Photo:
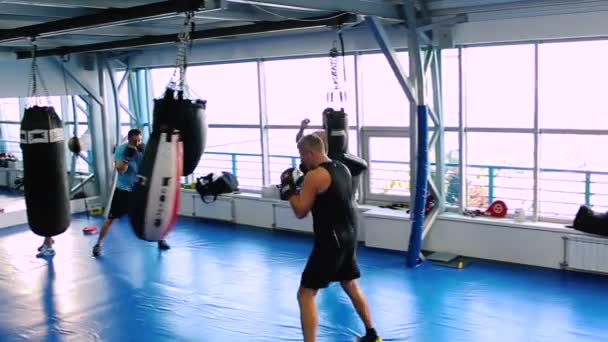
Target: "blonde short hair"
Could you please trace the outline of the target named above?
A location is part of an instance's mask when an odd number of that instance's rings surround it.
[[[312,151],[321,153],[325,153],[325,145],[323,140],[318,136],[314,134],[310,134],[305,136],[300,139],[297,145],[298,149],[304,151]]]

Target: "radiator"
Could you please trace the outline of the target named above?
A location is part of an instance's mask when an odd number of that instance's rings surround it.
[[[603,273],[608,274],[608,238],[593,237],[572,235],[563,236],[564,244],[564,250],[563,261],[561,264],[562,268],[567,269],[597,273]]]

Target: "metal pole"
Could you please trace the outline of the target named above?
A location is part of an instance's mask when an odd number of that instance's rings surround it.
[[[77,165],[78,155],[72,152],[71,157],[71,170],[70,174],[69,181],[70,186],[73,186],[75,182],[76,167]],[[78,127],[77,112],[74,103],[75,98],[73,96],[72,99],[72,113],[74,129],[74,137],[78,137],[77,133]]]
[[[433,92],[433,104],[436,120],[436,127],[437,139],[434,143],[435,148],[436,170],[435,180],[437,193],[436,198],[438,202],[438,211],[443,212],[445,208],[445,199],[446,195],[445,186],[445,158],[444,139],[445,137],[443,111],[443,99],[441,73],[442,69],[441,58],[441,50],[433,48],[432,52],[434,55],[431,67],[431,72]]]
[[[94,178],[95,174],[93,173],[88,175],[80,182],[80,183],[70,189],[70,195],[72,195],[77,191],[83,187],[90,181]]]
[[[266,186],[270,185],[272,181],[270,175],[269,141],[267,125],[268,123],[266,95],[266,90],[265,67],[264,61],[258,59],[257,63],[258,83],[259,109],[260,133],[262,160],[262,185]]]
[[[362,88],[362,77],[361,62],[362,58],[360,53],[355,53],[353,57],[354,61],[354,75],[355,97],[356,101],[355,106],[356,128],[357,143],[357,152],[359,156],[363,156],[363,137],[362,133],[363,117]],[[361,178],[361,182],[359,182],[359,203],[365,203],[368,190],[369,178],[370,171],[368,169]]]
[[[463,71],[463,52],[462,48],[458,48],[458,58],[459,98],[459,131],[458,129],[459,137],[459,176],[460,182],[459,187],[460,191],[459,202],[459,212],[462,213],[466,210],[468,200],[466,176],[466,166],[467,162],[466,147],[466,133],[465,129],[466,121],[466,113],[464,107],[464,89],[465,85]]]
[[[115,83],[114,71],[110,65],[107,59],[104,58],[104,63],[108,73],[112,89],[113,95],[115,113],[116,121],[116,145],[118,146],[122,140],[121,123],[120,106],[119,95],[116,82]]]
[[[110,141],[108,129],[108,112],[107,107],[106,84],[106,78],[104,64],[102,60],[102,56],[98,55],[98,64],[97,62],[99,83],[100,98],[104,100],[101,106],[101,129],[103,145],[103,157],[105,174],[109,176],[115,174],[110,149]],[[113,191],[114,182],[110,188],[106,183],[103,191],[104,194],[108,194],[109,191]],[[111,201],[111,196],[106,196],[103,200],[107,203]],[[109,210],[109,205],[105,208]]]
[[[539,45],[538,43],[534,45],[535,49],[535,53],[534,58],[535,62],[534,77],[534,136],[534,156],[533,179],[534,177],[533,186],[533,210],[532,217],[533,221],[539,221],[540,209],[539,205],[540,197],[540,143],[540,130],[539,107]]]

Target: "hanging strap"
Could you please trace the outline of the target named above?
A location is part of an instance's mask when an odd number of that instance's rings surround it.
[[[35,42],[35,38],[31,38],[32,46],[32,60],[30,76],[28,86],[28,93],[29,95],[26,103],[26,107],[30,107],[36,105],[44,105],[41,101],[38,96],[38,82],[37,77],[38,75],[45,97],[47,106],[50,106],[50,96],[48,90],[40,73],[37,62],[37,46]]]

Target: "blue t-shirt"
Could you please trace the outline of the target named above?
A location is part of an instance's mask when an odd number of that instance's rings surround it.
[[[136,153],[134,157],[130,161],[127,170],[123,173],[118,173],[117,180],[116,188],[121,190],[132,191],[139,169],[139,167],[143,154],[141,153]],[[125,161],[125,152],[128,145],[123,143],[122,145],[118,146],[115,153],[115,161]]]

